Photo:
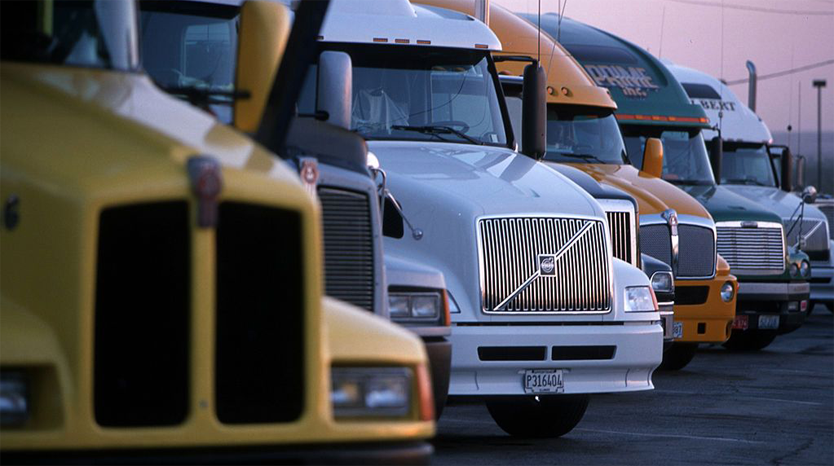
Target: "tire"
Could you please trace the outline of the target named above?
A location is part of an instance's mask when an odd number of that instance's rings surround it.
[[[506,399],[489,400],[486,404],[490,414],[501,429],[512,436],[534,438],[558,438],[570,432],[582,419],[589,403],[589,395],[551,395],[537,397],[529,396]]]
[[[673,343],[669,349],[663,353],[663,360],[658,370],[669,371],[674,371],[681,370],[689,364],[695,356],[698,346],[697,344],[689,343]]]
[[[729,340],[723,344],[726,348],[735,351],[758,351],[763,349],[773,342],[777,335],[777,331],[773,330],[755,331],[733,332]]]

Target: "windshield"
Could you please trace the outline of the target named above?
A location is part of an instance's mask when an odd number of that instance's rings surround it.
[[[508,145],[508,140],[494,79],[486,52],[447,48],[411,46],[329,44],[326,49],[344,51],[351,55],[353,67],[353,92],[351,129],[370,140],[406,140],[439,141],[471,144]],[[314,114],[316,70],[309,71],[299,102],[299,114]]]
[[[108,0],[90,1],[33,0],[29,1],[0,1],[0,53],[2,60],[120,70],[136,70],[138,63],[135,3],[128,1],[112,1]]]
[[[773,171],[769,154],[765,145],[746,145],[734,144],[725,142],[721,166],[721,184],[755,185],[773,187],[777,186]]]
[[[617,122],[612,112],[608,111],[597,111],[569,106],[549,105],[547,111],[547,151],[543,159],[558,162],[576,162],[622,164],[626,163],[626,152]]]
[[[662,179],[678,184],[711,185],[715,184],[705,144],[700,130],[693,130],[689,131],[676,129],[660,128],[648,126],[623,127],[623,133],[629,159],[637,167],[643,167],[643,152],[647,138],[660,138],[663,146],[663,166]]]
[[[189,90],[215,93],[209,97],[193,102],[218,117],[222,123],[231,124],[233,119],[233,99],[231,95],[235,88],[235,77],[237,58],[237,41],[239,8],[234,6],[184,2],[141,1],[142,51],[143,67],[159,86],[176,95],[189,96]]]

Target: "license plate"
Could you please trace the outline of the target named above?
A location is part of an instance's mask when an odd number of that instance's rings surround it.
[[[749,326],[749,316],[745,315],[737,315],[734,319],[732,329],[747,330]]]
[[[683,323],[681,322],[674,322],[673,325],[673,338],[678,339],[683,337]]]
[[[758,328],[761,329],[778,329],[780,322],[780,317],[777,315],[759,315]]]
[[[560,393],[564,392],[564,386],[563,371],[560,369],[539,369],[535,370],[526,370],[523,377],[523,381],[525,393],[535,394],[542,393]]]

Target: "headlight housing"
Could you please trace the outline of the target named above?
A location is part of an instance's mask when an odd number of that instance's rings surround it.
[[[804,260],[802,260],[799,268],[800,274],[803,278],[809,278],[811,274],[811,267],[808,261]]]
[[[413,376],[410,369],[403,367],[331,367],[331,401],[335,418],[369,417],[392,418],[406,416],[411,409]]]
[[[790,268],[790,273],[791,277],[795,277],[799,276],[799,268],[797,264],[795,263],[791,263]]]
[[[651,277],[651,284],[652,288],[655,292],[666,293],[672,292],[674,289],[674,278],[672,273],[667,271],[663,271],[659,272],[655,272]]]
[[[0,374],[0,426],[5,427],[17,427],[22,425],[29,419],[29,393],[28,380],[22,372],[16,371],[2,371]]]
[[[657,301],[653,290],[647,286],[636,286],[634,287],[627,287],[625,290],[625,312],[656,312],[658,309]]]
[[[726,302],[730,302],[733,298],[735,293],[735,290],[731,282],[728,281],[723,284],[720,290],[720,294],[722,301]]]
[[[445,325],[447,311],[444,294],[439,291],[397,291],[389,291],[389,312],[391,320],[398,323],[405,323],[433,325]]]

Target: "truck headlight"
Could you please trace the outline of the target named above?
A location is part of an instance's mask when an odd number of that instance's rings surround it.
[[[732,283],[728,281],[723,284],[720,291],[720,295],[723,302],[729,302],[733,299],[735,291]]]
[[[649,286],[636,286],[634,287],[627,287],[625,290],[625,312],[654,312],[658,310],[657,301],[653,291]]]
[[[435,324],[440,322],[445,310],[443,304],[443,299],[440,292],[415,292],[397,291],[395,292],[389,292],[389,311],[391,320],[400,323],[422,323]]]
[[[790,266],[790,275],[793,277],[797,277],[799,274],[799,268],[796,263],[792,263]]]
[[[652,288],[655,292],[668,293],[673,291],[674,287],[674,280],[673,276],[671,272],[661,271],[663,272],[656,272],[652,274],[651,281]]]
[[[805,278],[809,278],[811,274],[811,268],[809,262],[805,260],[802,260],[802,261],[799,268],[801,276]]]
[[[0,372],[0,426],[5,427],[16,427],[25,423],[29,416],[29,399],[28,382],[25,376],[22,372],[13,371],[5,372]]]
[[[331,400],[335,418],[364,417],[403,417],[409,413],[412,395],[412,370],[402,367],[332,367],[331,372]]]

